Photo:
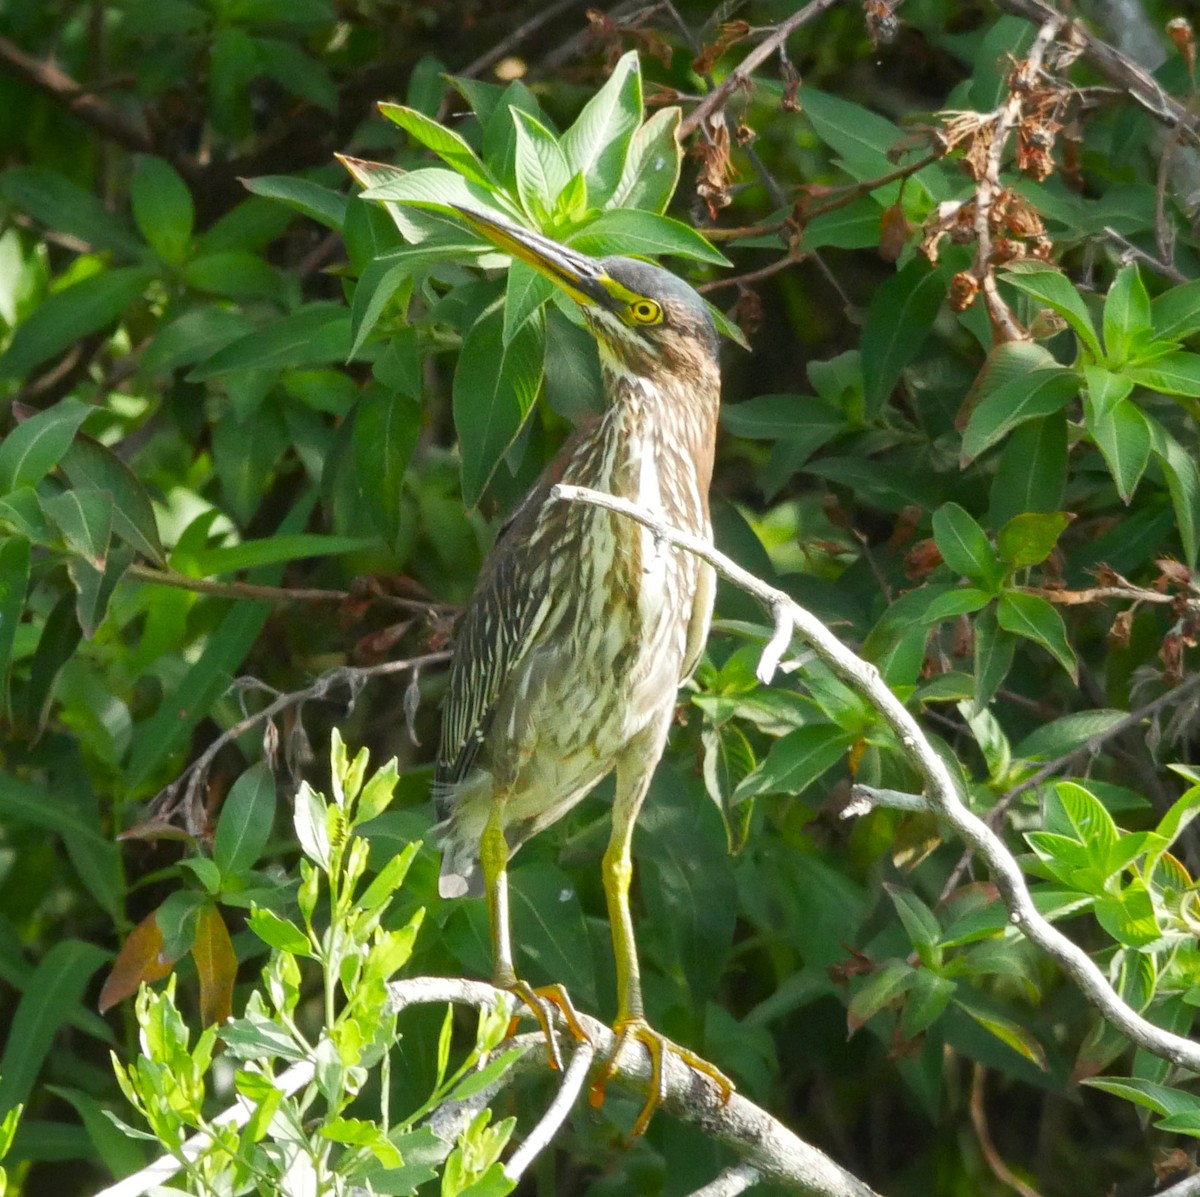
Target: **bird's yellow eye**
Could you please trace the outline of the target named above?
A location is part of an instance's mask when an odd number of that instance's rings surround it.
[[[646,325],[660,323],[662,316],[662,311],[659,305],[650,299],[640,299],[631,303],[629,307],[630,314],[635,322]]]

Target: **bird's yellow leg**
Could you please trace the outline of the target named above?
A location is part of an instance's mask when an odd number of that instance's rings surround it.
[[[628,896],[633,874],[631,847],[633,828],[652,775],[641,758],[631,787],[625,768],[618,766],[612,835],[602,863],[603,881],[612,935],[616,970],[618,1010],[613,1029],[617,1039],[614,1048],[591,1087],[589,1097],[593,1107],[602,1104],[606,1084],[615,1072],[622,1048],[633,1039],[645,1045],[651,1061],[651,1080],[646,1101],[630,1133],[635,1140],[645,1132],[653,1114],[665,1095],[663,1056],[670,1053],[696,1071],[710,1078],[721,1091],[722,1101],[727,1101],[733,1092],[733,1083],[711,1063],[651,1028],[645,1018],[642,1001],[639,965]]]
[[[491,934],[494,984],[515,994],[533,1013],[546,1039],[551,1066],[561,1071],[562,1060],[555,1032],[545,1006],[548,1002],[558,1008],[573,1035],[582,1042],[589,1039],[564,987],[556,984],[535,989],[517,976],[513,960],[509,913],[507,867],[509,851],[503,828],[503,797],[497,797],[493,802],[492,811],[481,838],[480,855]]]

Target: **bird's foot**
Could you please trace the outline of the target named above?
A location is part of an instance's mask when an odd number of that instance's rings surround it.
[[[526,1005],[535,1017],[546,1040],[549,1062],[552,1068],[562,1071],[563,1063],[553,1018],[547,1007],[552,1007],[559,1012],[573,1037],[580,1042],[591,1042],[564,986],[555,984],[535,988],[519,978],[503,986]],[[518,1019],[514,1017],[509,1028],[509,1036],[514,1033]]]
[[[663,1060],[666,1055],[672,1055],[696,1072],[705,1076],[720,1090],[722,1104],[727,1103],[734,1090],[733,1082],[711,1063],[656,1031],[641,1017],[619,1019],[613,1028],[616,1038],[615,1046],[589,1090],[589,1101],[595,1108],[602,1104],[606,1085],[616,1071],[620,1054],[629,1041],[638,1041],[646,1047],[651,1062],[651,1078],[646,1102],[632,1128],[630,1139],[635,1140],[645,1132],[655,1111],[665,1098],[666,1090]]]

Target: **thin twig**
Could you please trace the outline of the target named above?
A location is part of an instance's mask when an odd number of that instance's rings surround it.
[[[1200,1072],[1200,1044],[1151,1024],[1123,1001],[1088,954],[1042,916],[1036,908],[1019,865],[995,831],[964,804],[947,767],[914,718],[882,678],[877,668],[851,651],[822,622],[780,590],[771,587],[717,551],[711,543],[669,526],[655,515],[613,495],[559,483],[550,492],[556,499],[588,503],[632,518],[657,536],[707,561],[720,574],[761,601],[770,611],[785,604],[798,634],[839,678],[864,695],[892,730],[904,754],[920,775],[929,804],[989,866],[1013,924],[1054,959],[1105,1018],[1137,1046],[1180,1066]]]
[[[735,276],[720,279],[701,284],[696,288],[701,294],[732,286],[747,286],[769,277],[800,261],[803,255],[790,251],[782,257],[764,267]]]
[[[1156,1191],[1153,1197],[1200,1197],[1200,1171],[1188,1177],[1167,1189]]]
[[[682,120],[678,135],[681,140],[702,126],[710,115],[723,105],[733,91],[745,84],[752,72],[783,45],[792,32],[815,19],[836,4],[840,0],[811,0],[808,4],[777,25],[771,34],[750,51],[739,65]]]
[[[757,1169],[745,1163],[740,1163],[725,1170],[712,1181],[690,1195],[690,1197],[735,1197],[760,1181],[761,1177]]]
[[[478,57],[457,73],[460,77],[475,78],[519,46],[530,36],[545,24],[573,8],[581,5],[582,0],[557,0],[542,9],[526,20],[490,50]]]
[[[1110,226],[1105,226],[1103,233],[1120,248],[1122,258],[1130,261],[1135,260],[1143,263],[1160,275],[1178,284],[1183,284],[1190,281],[1189,277],[1174,266],[1137,247],[1118,231]]]
[[[989,1168],[1001,1183],[1013,1189],[1023,1197],[1041,1197],[1038,1191],[1017,1177],[1007,1165],[995,1147],[988,1127],[984,1096],[985,1069],[980,1064],[974,1064],[972,1072],[972,1081],[970,1099],[970,1116],[980,1150]]]
[[[582,1090],[595,1055],[595,1048],[589,1040],[579,1042],[554,1099],[537,1125],[506,1163],[503,1171],[515,1183],[550,1143],[568,1117]]]
[[[360,597],[355,591],[317,588],[299,588],[279,587],[239,582],[221,582],[205,578],[195,578],[176,571],[133,563],[128,569],[127,576],[146,583],[187,590],[196,593],[235,599],[274,602],[341,602]],[[371,601],[382,604],[424,613],[458,611],[455,605],[382,594],[370,594]]]
[[[1079,21],[1072,21],[1070,33],[1071,40],[1082,48],[1082,57],[1107,78],[1114,82],[1153,117],[1172,129],[1178,127],[1193,144],[1200,145],[1200,120],[1184,106],[1167,93],[1147,71],[1104,41],[1094,36]],[[1064,18],[1047,0],[995,0],[1001,10],[1040,24]]]
[[[306,689],[282,694],[266,706],[223,731],[203,753],[154,798],[150,806],[153,816],[160,820],[169,820],[180,807],[184,807],[184,825],[191,835],[200,835],[204,829],[204,820],[196,807],[199,790],[214,760],[222,749],[258,725],[270,720],[289,708],[301,706],[310,701],[326,700],[335,688],[344,686],[350,691],[352,703],[368,680],[446,662],[451,655],[448,649],[417,657],[370,666],[339,666],[324,673]]]

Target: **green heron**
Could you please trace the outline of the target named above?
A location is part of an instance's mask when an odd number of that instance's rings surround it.
[[[711,1065],[652,1030],[645,1020],[629,900],[633,827],[666,742],[680,684],[694,669],[705,645],[713,604],[715,580],[710,566],[663,543],[635,522],[592,506],[553,500],[550,488],[561,480],[633,500],[678,528],[710,536],[708,499],[719,405],[718,333],[704,302],[692,288],[662,268],[625,257],[594,258],[498,218],[458,209],[464,221],[496,245],[549,278],[578,304],[598,346],[606,403],[602,415],[577,430],[498,534],[456,635],[434,787],[442,855],[441,896],[487,895],[495,982],[521,995],[545,1023],[536,992],[516,977],[508,922],[507,861],[525,840],[563,816],[612,771],[617,779],[611,838],[603,859],[603,881],[612,931],[617,979],[617,1046],[603,1074],[606,1080],[625,1041],[640,1040],[649,1050],[654,1073],[649,1098],[633,1131],[641,1133],[660,1097],[663,1052],[670,1052],[715,1080],[727,1097],[731,1085]]]

